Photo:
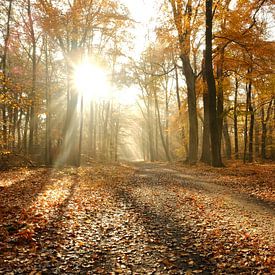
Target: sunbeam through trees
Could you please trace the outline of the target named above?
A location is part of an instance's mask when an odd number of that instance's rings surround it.
[[[5,0],[0,2],[0,274],[264,274],[275,274],[274,222],[275,98],[274,88],[275,26],[274,1],[268,0]]]

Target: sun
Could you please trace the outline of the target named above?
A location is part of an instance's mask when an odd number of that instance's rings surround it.
[[[73,78],[74,84],[79,93],[83,95],[85,101],[88,100],[96,100],[105,99],[110,97],[110,87],[107,72],[102,68],[94,64],[87,61],[81,63],[74,66],[74,73]]]

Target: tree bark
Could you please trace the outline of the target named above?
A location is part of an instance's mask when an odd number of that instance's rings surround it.
[[[234,147],[235,159],[239,159],[239,153],[238,136],[238,121],[237,108],[238,102],[238,91],[239,83],[237,78],[235,78],[235,87],[234,104]]]
[[[188,161],[190,164],[194,164],[197,162],[198,154],[198,124],[197,113],[196,100],[195,81],[196,81],[194,73],[190,63],[189,57],[183,54],[182,53],[181,58],[183,66],[183,73],[185,77],[187,86],[187,96],[188,108],[189,130],[189,142],[188,157]]]
[[[189,145],[188,156],[187,160],[190,164],[194,164],[197,162],[198,154],[198,123],[196,103],[196,77],[191,65],[190,57],[191,39],[191,31],[192,9],[192,1],[188,0],[184,10],[182,1],[169,0],[172,6],[174,20],[178,34],[178,38],[180,49],[180,56],[182,63],[182,68],[184,77],[185,77],[187,89],[188,115],[189,125]]]
[[[178,107],[179,115],[179,120],[181,124],[181,134],[183,145],[185,149],[186,156],[188,157],[188,145],[186,139],[185,128],[182,121],[181,116],[182,116],[181,103],[179,91],[179,84],[178,71],[177,66],[178,65],[174,64],[175,70],[176,88],[177,103]]]
[[[203,59],[202,64],[203,85],[203,103],[204,109],[203,107],[204,112],[203,127],[203,133],[202,148],[201,161],[208,164],[211,164],[211,152],[210,147],[211,149],[210,140],[209,121],[209,97],[206,85],[205,65],[205,59]]]
[[[217,113],[216,104],[216,89],[214,75],[213,71],[212,56],[212,10],[213,0],[206,0],[206,42],[205,59],[205,63],[206,77],[208,89],[209,99],[209,117],[210,129],[211,145],[212,165],[215,167],[222,167],[223,165],[221,157],[219,135],[217,131],[218,127]]]
[[[228,125],[227,118],[225,118],[223,122],[223,135],[225,143],[226,153],[226,157],[229,161],[231,158],[232,151],[231,146],[231,142],[229,133],[228,129]]]

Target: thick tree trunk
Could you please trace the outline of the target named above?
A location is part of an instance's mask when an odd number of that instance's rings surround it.
[[[188,161],[190,164],[194,164],[197,162],[198,154],[198,122],[197,115],[196,98],[195,81],[196,81],[194,73],[190,63],[189,57],[186,55],[182,54],[181,57],[182,62],[183,66],[183,73],[185,77],[187,86],[187,96],[188,108],[189,130],[189,144],[188,157]]]
[[[196,77],[191,65],[190,57],[191,41],[192,7],[192,0],[185,1],[185,7],[183,7],[183,2],[181,1],[170,0],[173,12],[174,20],[178,33],[178,38],[180,49],[180,56],[182,63],[182,68],[184,77],[185,77],[187,89],[188,115],[189,119],[189,142],[188,157],[187,159],[190,164],[194,164],[197,162],[198,154],[198,123],[196,103],[196,86],[195,88]]]
[[[207,84],[208,88],[209,100],[209,119],[210,129],[211,145],[212,165],[215,167],[222,167],[223,165],[221,157],[219,137],[218,128],[217,112],[216,105],[216,89],[214,76],[213,72],[212,55],[212,4],[213,0],[206,0],[206,39],[205,62],[205,67]]]

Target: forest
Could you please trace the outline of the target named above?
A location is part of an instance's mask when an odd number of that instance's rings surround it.
[[[8,274],[272,274],[275,270],[275,216],[274,162],[275,158],[275,88],[274,68],[275,54],[275,8],[273,0],[150,0],[2,0],[0,4],[0,273]]]

